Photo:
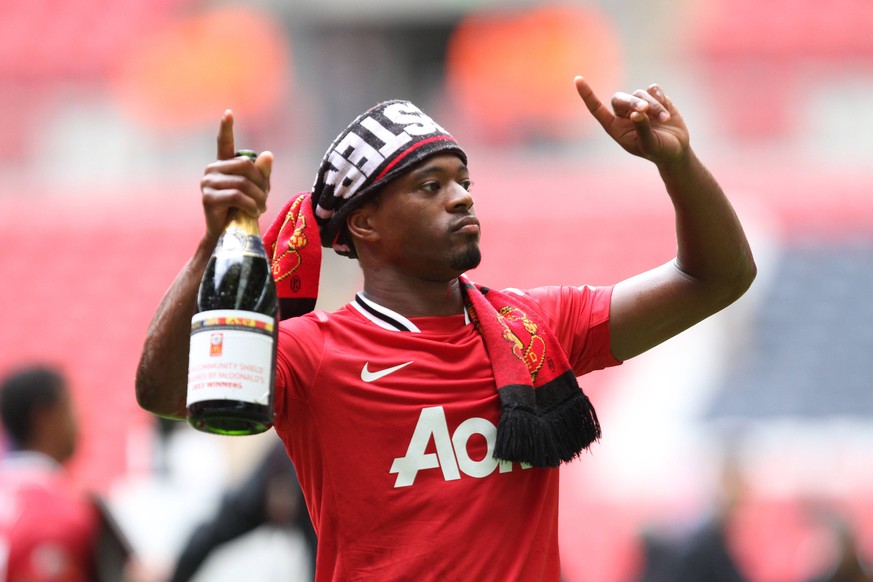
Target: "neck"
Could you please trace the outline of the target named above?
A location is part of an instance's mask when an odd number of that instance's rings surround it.
[[[363,294],[369,299],[408,318],[432,316],[462,315],[464,307],[460,284],[458,278],[454,278],[449,281],[430,281],[400,277],[388,277],[365,276]]]

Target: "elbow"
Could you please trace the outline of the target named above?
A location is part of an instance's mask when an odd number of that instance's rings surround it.
[[[156,391],[145,383],[138,379],[136,383],[136,400],[139,407],[144,410],[151,413],[160,415],[162,412],[155,395]]]
[[[144,361],[141,359],[137,368],[135,380],[135,395],[138,406],[144,410],[150,412],[155,413],[155,398],[157,391],[155,390],[154,383],[151,379],[147,371]]]
[[[757,276],[757,266],[751,255],[748,255],[740,264],[732,274],[724,279],[722,285],[724,303],[722,307],[732,304],[743,296],[751,287]]]
[[[139,407],[148,412],[157,413],[156,406],[154,400],[154,391],[149,388],[146,384],[137,379],[135,386],[136,401]]]
[[[697,290],[696,295],[700,301],[699,305],[706,317],[724,309],[738,300],[749,290],[757,275],[757,267],[753,258],[748,254],[742,260],[734,262],[729,269],[723,268],[704,277],[697,277],[681,269],[685,277],[694,282]]]
[[[136,400],[140,408],[154,415],[173,420],[186,420],[187,416],[185,407],[173,406],[168,406],[158,398],[154,396],[155,392],[143,390],[138,387],[136,391]]]
[[[743,267],[736,279],[737,299],[746,293],[753,283],[757,276],[757,266],[753,257],[749,254],[744,262]]]
[[[141,368],[138,370],[135,382],[135,394],[137,403],[140,408],[155,415],[171,419],[182,420],[186,419],[186,410],[185,403],[167,400],[167,391],[161,389],[160,383],[148,377]]]

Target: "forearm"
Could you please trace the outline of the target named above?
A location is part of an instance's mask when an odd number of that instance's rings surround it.
[[[604,106],[583,78],[576,77],[577,90],[591,113],[611,137],[628,152],[654,162],[658,168],[674,207],[678,248],[675,261],[617,283],[613,289],[610,311],[611,350],[616,359],[623,360],[636,356],[672,337],[722,309],[740,297],[750,286],[756,275],[756,268],[746,236],[733,208],[719,185],[691,150],[688,131],[680,112],[657,83],[632,93],[616,93],[612,98],[613,113]]]
[[[659,166],[660,173],[674,206],[676,218],[677,252],[676,265],[681,272],[713,293],[723,294],[723,299],[728,302],[736,299],[746,291],[755,277],[756,269],[751,250],[742,226],[731,204],[717,182],[689,148],[686,154],[669,163]]]
[[[187,379],[191,318],[195,311],[197,291],[214,247],[214,242],[204,238],[192,257],[180,272],[164,296],[151,322],[142,351],[136,377],[136,395],[139,406],[161,416],[184,419],[186,415],[186,405]]]

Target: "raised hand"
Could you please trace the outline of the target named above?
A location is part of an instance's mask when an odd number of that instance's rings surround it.
[[[272,152],[262,152],[253,163],[250,158],[236,155],[235,143],[233,131],[233,112],[227,109],[222,116],[217,141],[217,160],[207,166],[201,179],[202,200],[206,222],[207,237],[216,241],[227,223],[229,212],[233,209],[238,209],[256,217],[266,210],[266,201],[270,185],[270,176],[273,158]]]
[[[636,90],[632,94],[621,92],[614,93],[611,100],[612,112],[603,104],[583,77],[577,76],[574,81],[578,93],[591,113],[609,135],[623,148],[630,153],[650,160],[659,165],[668,163],[681,157],[689,149],[689,133],[681,116],[669,98],[657,84],[650,85],[646,90]]]

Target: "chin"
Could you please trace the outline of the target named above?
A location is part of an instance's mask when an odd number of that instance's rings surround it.
[[[467,248],[464,252],[454,256],[451,264],[452,268],[464,272],[473,269],[479,265],[481,261],[481,252],[477,244]]]

